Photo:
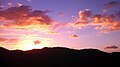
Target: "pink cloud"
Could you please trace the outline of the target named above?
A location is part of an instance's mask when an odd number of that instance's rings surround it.
[[[97,26],[95,28],[96,30],[100,30],[104,33],[105,32],[110,32],[120,30],[120,26],[119,21],[120,23],[119,19],[116,19],[119,17],[114,15],[116,14],[106,15],[102,15],[98,14],[100,15],[95,15],[91,18],[93,22],[91,23],[93,26]]]
[[[12,2],[8,2],[7,5],[11,7],[13,5]]]
[[[32,21],[37,21],[38,24],[47,24],[47,25],[51,24],[53,20],[47,15],[45,14],[49,11],[36,10],[32,10],[30,6],[23,6],[25,5],[21,6],[15,7],[17,6],[13,7],[11,7],[5,10],[1,11],[0,12],[0,17],[4,18],[8,20],[14,20],[14,22],[10,24],[13,25],[11,24],[17,25],[21,25],[19,26],[26,25],[30,25],[34,23],[36,23]],[[30,20],[28,23],[29,18]],[[33,18],[35,19],[30,19]]]
[[[120,18],[119,20],[120,16],[119,14],[120,14],[119,10],[117,13],[109,14],[103,14],[105,15],[101,14],[95,14],[91,12],[93,11],[88,10],[84,10],[79,12],[79,16],[74,22],[68,23],[68,26],[75,28],[82,29],[83,27],[92,26],[93,26],[95,30],[100,30],[101,33],[107,33],[120,30],[120,23],[119,25],[120,21]]]
[[[0,38],[0,42],[8,41],[9,42],[17,42],[19,40],[17,39],[12,39]]]
[[[10,7],[10,8],[3,10],[0,11],[0,21],[2,21],[2,25],[0,27],[3,28],[11,28],[9,27],[13,28],[26,29],[24,28],[35,29],[33,28],[38,29],[39,29],[43,31],[52,30],[51,27],[52,29],[53,24],[55,24],[54,20],[45,13],[51,12],[48,10],[43,11],[41,10],[31,10],[33,9],[29,6],[27,6],[20,4],[19,5],[19,6]]]
[[[69,26],[80,29],[86,26],[87,26],[87,25],[89,22],[89,17],[92,16],[92,11],[91,13],[90,9],[87,9],[79,11],[79,16],[74,22],[70,23],[68,23],[68,27]]]
[[[8,39],[0,38],[0,42],[2,42]]]
[[[19,3],[15,4],[18,6],[22,6],[24,4]]]

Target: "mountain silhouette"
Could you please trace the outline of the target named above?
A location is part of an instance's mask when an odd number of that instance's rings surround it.
[[[85,49],[79,50],[71,49],[63,47],[56,47],[50,48],[46,47],[42,49],[35,49],[26,51],[16,50],[8,50],[4,48],[0,47],[0,65],[3,67],[89,67],[87,66],[92,67],[96,67],[100,66],[102,67],[107,66],[107,67],[109,66],[114,67],[118,65],[119,67],[120,57],[120,52],[116,52],[110,53],[104,52],[97,49]]]

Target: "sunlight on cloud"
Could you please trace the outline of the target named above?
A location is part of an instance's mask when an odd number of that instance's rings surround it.
[[[113,32],[119,30],[120,30],[120,23],[119,25],[120,21],[118,18],[119,18],[119,12],[111,14],[104,14],[106,15],[100,14],[93,14],[90,10],[86,9],[88,10],[85,9],[85,10],[79,12],[79,18],[74,21],[75,22],[68,23],[68,26],[70,26],[74,28],[82,29],[84,27],[90,26],[94,26],[95,31],[96,30],[100,30],[101,33],[106,33]]]

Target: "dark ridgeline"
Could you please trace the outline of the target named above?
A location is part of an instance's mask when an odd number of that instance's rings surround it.
[[[61,47],[47,48],[48,47],[41,49],[36,49],[27,51],[23,51],[19,50],[10,51],[1,47],[0,48],[0,65],[1,65],[0,67],[103,67],[107,66],[114,67],[118,65],[119,65],[118,67],[120,66],[120,52],[108,53],[101,51],[97,49],[87,49],[77,50],[66,48]]]

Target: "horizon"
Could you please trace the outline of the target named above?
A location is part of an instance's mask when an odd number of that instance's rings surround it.
[[[53,1],[47,0],[0,0],[0,47],[3,47],[10,50],[14,50],[18,49],[23,51],[35,49],[41,49],[45,47],[64,47],[72,49],[79,49],[77,50],[89,48],[97,49],[101,50],[105,52],[120,52],[120,5],[120,1],[118,0],[91,0],[93,1],[85,0],[65,0],[67,1],[61,0],[51,0]]]
[[[37,50],[37,51],[47,49],[56,49],[56,48],[61,50],[64,49],[76,51],[82,51],[87,50],[87,51],[91,50],[98,51],[106,53],[115,53],[113,52],[106,52],[99,49],[91,48],[78,49],[69,48],[65,47],[44,47],[40,49],[36,49],[36,48],[28,50],[19,50],[21,49],[10,50],[6,48],[2,47],[0,47],[1,50],[1,48],[8,51],[18,51],[27,52]]]
[[[109,52],[105,51],[95,48],[89,48],[77,49],[65,47],[60,47],[56,46],[58,47],[47,47],[39,48],[35,48],[27,50],[15,49],[9,49],[2,47],[0,47],[0,49],[4,49],[10,51],[18,51],[27,52],[31,51],[38,50],[51,49],[59,48],[62,49],[75,50],[75,51],[78,50],[76,51],[89,50],[96,50],[107,53],[115,53],[113,52]]]

